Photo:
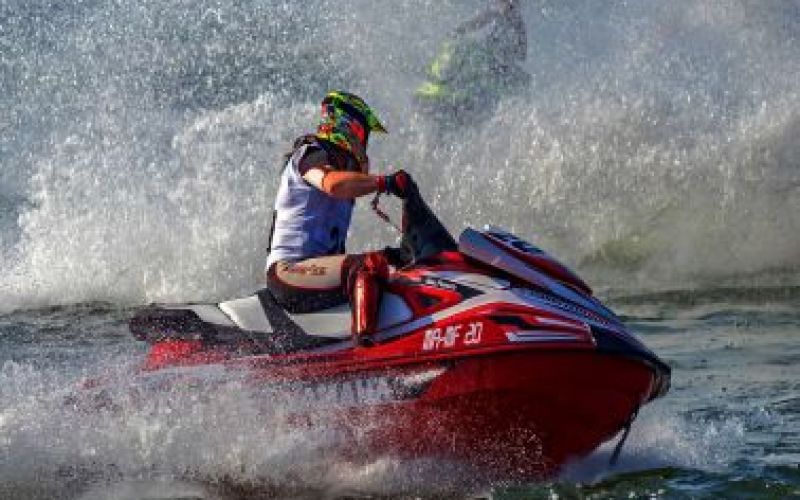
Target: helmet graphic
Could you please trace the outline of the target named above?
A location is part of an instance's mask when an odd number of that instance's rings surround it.
[[[347,114],[360,120],[370,131],[374,131],[386,133],[386,130],[372,109],[357,95],[343,91],[329,91],[322,101],[323,111],[326,106],[331,106],[337,111]]]
[[[368,170],[368,158],[366,152],[367,141],[370,131],[386,132],[386,130],[370,107],[359,96],[343,91],[330,91],[323,99],[321,105],[321,121],[316,134],[318,138],[330,142],[352,154],[358,162],[363,171]]]

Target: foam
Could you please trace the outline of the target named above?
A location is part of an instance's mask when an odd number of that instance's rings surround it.
[[[571,483],[596,483],[610,476],[629,472],[665,468],[683,468],[715,473],[727,472],[745,448],[749,427],[749,420],[740,415],[722,414],[712,418],[694,418],[680,414],[674,404],[667,405],[663,400],[645,407],[633,426],[617,463],[613,466],[609,463],[620,436],[604,445],[589,457],[568,465],[560,476],[560,480]],[[752,418],[776,418],[773,416],[765,417],[766,411],[761,409]]]
[[[101,356],[100,362],[89,370],[37,368],[31,364],[7,362],[0,367],[0,408],[0,482],[9,492],[16,488],[43,491],[75,491],[90,499],[101,493],[125,498],[150,491],[162,493],[191,490],[200,498],[215,498],[214,489],[228,485],[247,485],[255,490],[275,488],[299,492],[398,492],[421,491],[442,493],[474,483],[472,471],[438,460],[402,460],[379,456],[368,462],[350,462],[332,451],[344,436],[356,436],[362,430],[330,425],[329,404],[306,399],[290,391],[248,390],[244,381],[234,376],[220,378],[213,368],[193,371],[191,377],[203,386],[201,391],[186,379],[177,379],[165,387],[154,380],[133,382],[129,376],[134,360],[124,356]],[[286,417],[300,405],[310,418],[308,427],[291,424]],[[79,389],[82,379],[102,380],[103,396],[95,399],[91,390]],[[440,479],[443,471],[447,471],[449,480]]]

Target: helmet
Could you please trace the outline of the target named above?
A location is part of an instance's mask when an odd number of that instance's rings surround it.
[[[369,131],[373,131],[385,133],[387,132],[374,112],[359,96],[343,91],[330,91],[324,98],[322,102],[323,108],[327,105],[352,116],[359,120]]]
[[[321,116],[322,120],[318,128],[316,135],[319,139],[326,140],[348,151],[356,158],[362,169],[366,168],[367,161],[366,148],[369,131],[386,132],[386,130],[370,107],[359,96],[343,91],[332,91],[327,93],[322,102]]]

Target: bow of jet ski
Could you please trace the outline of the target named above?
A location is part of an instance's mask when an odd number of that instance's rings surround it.
[[[140,376],[153,378],[165,372],[213,365],[245,376],[252,387],[269,387],[326,404],[340,425],[360,428],[359,438],[342,444],[342,453],[364,456],[439,457],[462,461],[506,477],[543,477],[556,471],[566,462],[586,455],[630,425],[641,406],[668,392],[671,369],[624,327],[618,317],[598,300],[580,278],[546,252],[494,226],[481,231],[466,228],[455,242],[414,189],[405,201],[404,247],[412,254],[412,264],[394,271],[386,284],[379,312],[379,329],[371,346],[358,345],[350,339],[350,313],[348,305],[309,314],[288,314],[265,288],[249,296],[216,304],[155,305],[142,309],[129,323],[135,337],[151,345]]]

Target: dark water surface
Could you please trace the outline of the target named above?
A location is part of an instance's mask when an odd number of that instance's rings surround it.
[[[110,374],[124,375],[141,361],[144,349],[128,336],[125,321],[131,310],[94,304],[11,313],[0,318],[0,498],[236,499],[241,498],[412,498],[416,497],[569,498],[800,498],[800,347],[796,341],[800,331],[800,312],[796,289],[782,289],[783,301],[774,297],[776,290],[766,292],[731,290],[732,302],[720,302],[719,291],[619,297],[612,304],[626,315],[628,324],[673,367],[673,387],[666,397],[646,407],[636,421],[618,465],[610,468],[611,443],[578,463],[572,464],[554,481],[541,484],[503,485],[476,482],[456,464],[406,462],[385,456],[367,464],[352,464],[326,458],[321,451],[326,435],[304,435],[277,427],[280,407],[267,409],[230,387],[210,390],[199,401],[195,390],[175,390],[165,400],[122,402],[122,411],[88,414],[64,403],[81,379]]]

